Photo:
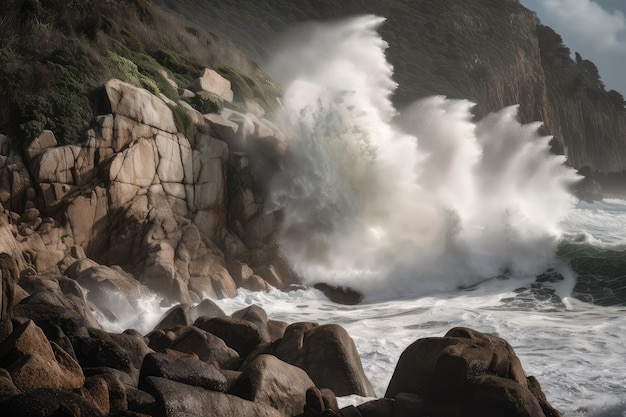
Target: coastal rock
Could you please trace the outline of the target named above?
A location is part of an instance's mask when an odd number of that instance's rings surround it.
[[[232,417],[284,417],[280,412],[272,407],[257,404],[232,395],[203,389],[157,377],[146,377],[148,391],[157,399],[161,409],[160,415],[168,417],[194,417],[209,416]]]
[[[306,401],[305,394],[309,388],[314,387],[314,384],[304,370],[286,363],[271,355],[260,355],[246,367],[229,392],[234,395],[262,405],[268,405],[278,410],[284,415],[292,416],[302,414]]]
[[[374,397],[375,393],[363,370],[361,361],[353,341],[342,327],[334,324],[320,325],[313,323],[295,323],[286,328],[284,337],[277,344],[275,354],[279,359],[304,369],[314,382],[317,387],[331,389],[337,397],[354,394],[367,397]]]
[[[237,352],[233,349],[226,345],[224,341],[217,336],[198,328],[194,326],[190,326],[179,330],[175,334],[175,338],[172,342],[170,348],[181,352],[197,354],[201,361],[217,363],[222,369],[237,369],[241,361]]]
[[[26,150],[26,155],[28,160],[32,160],[37,156],[44,152],[47,149],[56,147],[58,144],[53,132],[49,130],[43,130],[41,134],[32,141],[29,145]]]
[[[439,416],[443,411],[459,413],[479,413],[475,415],[542,416],[547,415],[541,410],[554,411],[547,402],[539,400],[529,389],[527,379],[520,362],[510,345],[504,339],[465,328],[452,328],[443,338],[427,338],[416,341],[402,353],[384,397],[391,398],[401,393],[414,394],[424,399],[429,413]]]
[[[253,323],[249,321],[228,317],[219,317],[208,319],[201,317],[194,322],[194,326],[206,331],[221,338],[226,344],[237,352],[241,358],[245,358],[260,344],[269,342],[269,337],[267,330],[262,331]]]
[[[190,357],[184,357],[161,353],[151,353],[146,356],[140,370],[140,389],[145,383],[145,379],[149,376],[153,376],[165,378],[169,380],[203,388],[208,390],[225,392],[227,387],[227,381],[223,374],[218,371],[213,365]]]
[[[138,88],[117,79],[112,79],[105,84],[105,90],[110,103],[111,110],[114,115],[122,115],[138,122],[158,129],[170,133],[176,133],[177,131],[172,112],[163,101],[150,93],[146,90]]]
[[[231,82],[220,75],[216,71],[206,68],[202,73],[200,77],[195,80],[192,86],[192,90],[197,91],[207,91],[217,95],[228,102],[233,102],[234,94],[231,88]]]

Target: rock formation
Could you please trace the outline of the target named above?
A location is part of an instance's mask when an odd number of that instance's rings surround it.
[[[171,326],[164,320],[145,337],[130,329],[121,334],[109,333],[91,325],[78,312],[80,306],[71,296],[84,301],[82,290],[61,292],[53,280],[32,275],[23,276],[16,285],[7,274],[3,274],[4,289],[12,285],[24,294],[11,300],[13,331],[0,339],[0,414],[15,416],[195,416],[216,415],[220,416],[391,417],[408,415],[442,417],[463,416],[560,417],[559,413],[549,405],[536,379],[526,376],[520,362],[510,345],[500,338],[465,328],[453,328],[445,336],[416,340],[401,356],[384,398],[340,409],[336,397],[354,393],[375,397],[361,364],[353,342],[341,326],[312,323],[293,323],[280,330],[260,307],[252,306],[226,317],[212,301],[206,300],[193,309],[178,304],[168,315]],[[199,314],[193,325],[186,323],[185,316]],[[184,318],[176,324],[174,317]],[[13,264],[4,267],[17,269]]]
[[[254,276],[258,287],[267,289],[267,283],[280,288],[292,282],[291,276],[281,273],[271,239],[276,227],[276,213],[262,213],[262,196],[256,191],[254,174],[271,175],[267,170],[254,172],[246,152],[262,141],[268,159],[279,160],[284,152],[284,136],[275,125],[261,117],[228,109],[218,113],[203,115],[189,107],[180,106],[114,78],[105,84],[104,91],[110,113],[98,115],[83,144],[59,146],[52,132],[46,130],[26,148],[26,161],[7,145],[8,138],[3,137],[0,195],[6,218],[3,227],[8,237],[5,251],[14,255],[24,254],[24,264],[38,274],[64,274],[89,290],[89,301],[113,316],[130,312],[137,297],[151,289],[169,302],[197,302],[205,298],[233,297],[237,286],[244,286]],[[207,70],[197,84],[203,88],[213,88],[232,101],[230,83],[218,74]],[[195,123],[191,134],[180,131],[175,122],[173,110],[183,112]],[[120,300],[112,304],[112,297]]]

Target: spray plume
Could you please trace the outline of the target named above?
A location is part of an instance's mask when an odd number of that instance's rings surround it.
[[[269,70],[285,87],[283,123],[290,128],[291,157],[273,183],[268,208],[285,212],[280,241],[282,249],[304,281],[348,285],[367,293],[423,294],[452,290],[498,275],[534,276],[550,268],[559,234],[558,222],[576,201],[567,190],[577,179],[575,172],[563,165],[565,158],[549,154],[548,138],[538,134],[539,123],[523,125],[516,121],[517,107],[508,107],[474,123],[469,101],[433,97],[419,101],[398,115],[389,100],[396,86],[384,52],[387,46],[376,31],[384,19],[372,15],[339,22],[309,25],[295,36],[293,31]]]

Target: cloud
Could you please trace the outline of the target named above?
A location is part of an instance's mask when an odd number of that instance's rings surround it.
[[[593,1],[589,0],[545,0],[539,4],[545,14],[551,16],[557,23],[564,37],[581,42],[605,51],[615,51],[626,52],[626,18],[622,12],[618,10],[609,11]]]
[[[595,63],[607,88],[626,93],[626,80],[623,75],[626,68],[626,5],[624,0],[519,0],[528,8],[535,11],[542,23],[551,27],[562,36],[565,44],[573,52],[579,52],[585,59],[589,59]]]

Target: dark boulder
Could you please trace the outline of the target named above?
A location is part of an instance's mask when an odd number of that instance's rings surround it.
[[[444,337],[420,339],[411,345],[402,353],[388,387],[385,397],[392,398],[402,393],[414,394],[419,398],[423,398],[426,409],[430,415],[486,416],[505,415],[511,417],[526,416],[545,417],[543,409],[556,412],[545,400],[532,391],[520,362],[513,349],[504,339],[465,328],[453,328]]]
[[[154,330],[165,330],[172,329],[179,326],[185,327],[191,324],[189,313],[191,307],[187,304],[178,304],[166,312],[160,322],[155,326]]]
[[[282,340],[278,341],[274,353],[279,359],[304,369],[318,387],[330,389],[338,396],[355,394],[368,397],[374,397],[375,393],[363,370],[360,358],[353,341],[345,330],[340,326],[332,324],[320,326],[314,323],[295,323],[288,327]]]
[[[229,369],[237,369],[241,361],[239,356],[236,351],[228,347],[222,339],[214,335],[194,326],[190,326],[179,330],[175,334],[175,338],[170,347],[173,350],[182,352],[195,354],[203,361],[216,363],[220,368]]]
[[[219,317],[208,319],[200,317],[194,322],[194,326],[210,333],[220,338],[230,347],[236,351],[242,359],[245,358],[260,344],[268,343],[270,339],[267,330],[263,331],[259,329],[257,325],[247,320],[243,320],[230,317]]]
[[[156,398],[159,405],[160,412],[154,415],[170,417],[202,417],[209,416],[232,417],[284,417],[277,410],[271,407],[254,403],[232,395],[204,389],[157,377],[146,377],[146,390]]]
[[[355,305],[360,303],[363,299],[363,295],[357,291],[348,287],[336,286],[324,283],[315,283],[314,288],[319,290],[323,292],[326,297],[332,301],[339,304],[350,305]]]
[[[140,390],[144,385],[145,377],[152,376],[161,377],[166,379],[215,391],[225,392],[227,388],[227,381],[223,374],[211,364],[190,357],[176,356],[163,353],[151,353],[146,356],[140,371],[139,386]]]
[[[271,355],[261,355],[254,360],[242,373],[229,392],[234,395],[259,404],[271,406],[285,415],[297,415],[303,412],[306,401],[305,392],[315,385],[304,370],[282,361]]]
[[[363,417],[394,417],[394,408],[395,402],[393,399],[383,398],[367,402],[357,406],[357,409]]]
[[[71,339],[78,361],[83,368],[102,367],[110,367],[131,374],[134,369],[129,354],[118,344],[110,340],[105,340],[94,337],[72,337]]]

